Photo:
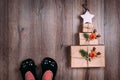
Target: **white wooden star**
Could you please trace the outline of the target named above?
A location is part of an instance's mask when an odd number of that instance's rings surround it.
[[[89,11],[86,11],[86,13],[80,16],[83,18],[83,23],[90,22],[88,23],[92,23],[92,19],[94,16],[92,13],[91,15]]]

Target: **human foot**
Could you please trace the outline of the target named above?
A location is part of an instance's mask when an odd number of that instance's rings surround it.
[[[32,59],[26,59],[26,60],[22,61],[21,65],[20,65],[20,71],[21,71],[22,76],[23,80],[29,80],[32,79],[32,80],[36,80],[36,66],[34,62]],[[28,78],[28,77],[30,77]],[[29,78],[31,78],[29,79]]]
[[[52,80],[53,75],[52,71],[48,70],[43,74],[42,80]]]
[[[51,80],[54,80],[55,78],[58,66],[56,61],[49,57],[46,57],[46,59],[45,57],[41,63],[42,73],[42,79],[43,77],[47,70],[48,72],[49,70],[49,75],[50,73],[50,76],[52,71],[52,76],[53,76]]]

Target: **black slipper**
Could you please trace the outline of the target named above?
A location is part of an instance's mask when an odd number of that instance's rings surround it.
[[[20,70],[23,78],[23,80],[25,80],[25,75],[27,71],[30,71],[34,76],[35,80],[36,80],[36,66],[33,60],[31,59],[27,59],[23,61],[22,62],[20,66]]]
[[[53,75],[53,79],[51,80],[55,80],[55,78],[58,66],[56,62],[56,61],[49,57],[46,57],[46,59],[45,57],[41,63],[42,73],[41,79],[42,77],[47,70],[48,70],[52,71]]]

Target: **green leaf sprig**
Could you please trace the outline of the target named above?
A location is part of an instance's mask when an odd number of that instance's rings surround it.
[[[89,34],[85,33],[83,35],[87,42],[89,39]]]
[[[82,49],[82,50],[79,51],[82,57],[84,57],[87,61],[91,61],[90,57],[89,56],[88,52]]]
[[[82,57],[84,57],[88,58],[89,57],[88,52],[82,49],[83,50],[78,51],[80,52]]]

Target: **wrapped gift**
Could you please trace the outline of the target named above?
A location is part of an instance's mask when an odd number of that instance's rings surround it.
[[[79,44],[82,45],[98,45],[98,38],[95,38],[94,35],[92,36],[91,37],[92,33],[79,33]]]
[[[93,25],[90,23],[84,23],[83,26],[83,32],[93,32]]]
[[[99,45],[93,46],[89,45],[91,46],[71,46],[71,67],[74,68],[89,67],[105,67],[105,49],[104,45]]]

